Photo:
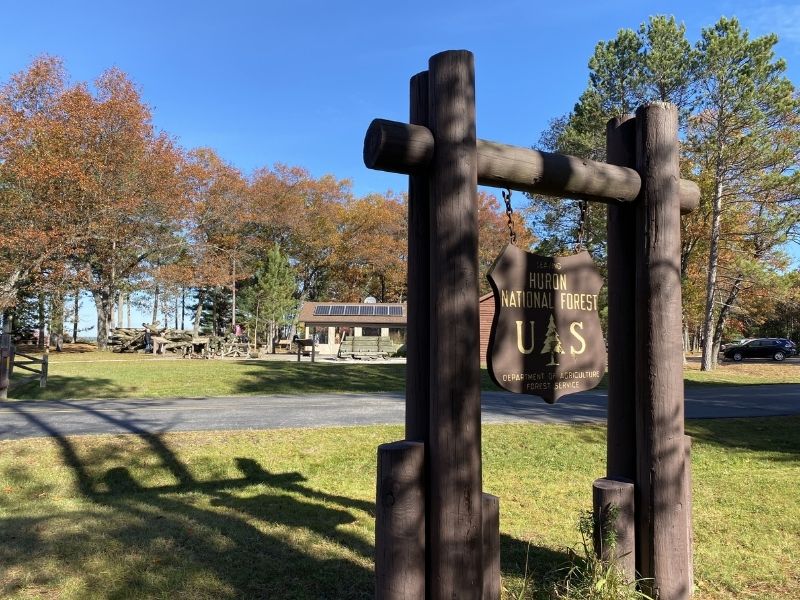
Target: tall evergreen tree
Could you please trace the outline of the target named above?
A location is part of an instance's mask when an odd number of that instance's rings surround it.
[[[703,30],[696,48],[700,58],[698,73],[698,90],[689,140],[696,162],[709,173],[711,180],[711,215],[703,333],[702,370],[712,370],[715,363],[721,332],[715,325],[720,245],[723,235],[723,211],[735,211],[743,216],[738,219],[728,219],[746,232],[756,225],[762,241],[766,233],[773,246],[785,240],[798,221],[798,183],[797,162],[800,155],[800,104],[791,83],[785,75],[786,64],[773,53],[778,36],[770,35],[752,39],[735,18],[723,18],[712,27]]]
[[[240,302],[248,324],[252,327],[254,342],[257,343],[260,328],[266,330],[270,352],[279,326],[289,324],[295,316],[298,302],[296,297],[297,289],[297,275],[286,256],[281,251],[279,246],[276,242],[267,254],[262,263],[258,265],[250,283],[243,289]]]

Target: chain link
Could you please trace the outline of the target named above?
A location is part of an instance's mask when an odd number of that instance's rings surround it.
[[[580,251],[585,248],[586,228],[586,222],[588,217],[589,205],[588,200],[579,200],[579,212],[580,210],[577,237],[576,250]]]
[[[510,188],[502,191],[502,196],[505,203],[510,243],[516,246],[516,234],[514,230],[513,219],[513,209],[511,205],[511,200],[512,192]]]

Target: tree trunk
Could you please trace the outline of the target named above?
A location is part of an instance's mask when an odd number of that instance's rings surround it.
[[[158,320],[158,315],[159,293],[159,286],[157,282],[155,285],[153,297],[153,306],[151,324],[155,324]]]
[[[39,333],[38,344],[39,348],[43,348],[49,343],[46,339],[47,331],[45,320],[46,311],[45,310],[45,297],[43,293],[38,293],[38,325]]]
[[[233,260],[233,267],[232,273],[233,279],[231,287],[232,293],[232,304],[231,327],[231,333],[235,332],[236,328],[236,264],[235,257]]]
[[[219,327],[218,318],[218,292],[216,289],[212,291],[212,311],[213,335],[217,335]]]
[[[79,319],[80,297],[80,289],[76,289],[75,291],[73,313],[73,331],[72,342],[76,343],[78,335],[79,325]]]
[[[174,324],[176,331],[179,327],[178,311],[179,309],[179,300],[177,294],[175,297],[175,307]]]
[[[193,335],[196,336],[199,334],[200,324],[202,313],[202,309],[205,298],[205,289],[199,287],[198,292],[198,302],[196,307],[194,320],[193,327]]]
[[[97,291],[93,291],[92,293],[96,307],[97,315],[97,345],[99,350],[103,351],[107,349],[108,337],[108,327],[110,319],[110,315],[113,308],[112,293],[108,288]]]
[[[741,286],[743,279],[743,274],[737,274],[732,287],[727,297],[725,302],[722,306],[719,313],[716,324],[713,339],[713,345],[714,357],[718,357],[721,344],[721,340],[725,325],[732,308],[736,301],[741,290]]]
[[[180,329],[185,331],[185,307],[186,291],[184,287],[181,287],[181,306]]]
[[[51,294],[50,311],[50,328],[51,334],[63,335],[64,331],[64,324],[65,320],[64,316],[65,308],[64,296],[63,292],[58,291]]]
[[[126,309],[127,313],[126,316],[126,320],[127,328],[131,328],[131,312],[130,299],[129,294],[126,294]]]
[[[713,370],[716,364],[714,349],[714,297],[715,297],[721,223],[722,201],[723,185],[721,179],[721,174],[718,170],[713,203],[712,222],[710,240],[709,257],[707,278],[706,301],[703,328],[703,347],[701,363],[701,371],[707,371]]]
[[[117,314],[116,327],[123,327],[124,306],[125,302],[125,298],[124,294],[120,291],[117,295],[118,300],[117,303]]]
[[[257,300],[254,329],[253,340],[253,347],[257,352],[258,346],[258,324],[259,318],[260,300]]]

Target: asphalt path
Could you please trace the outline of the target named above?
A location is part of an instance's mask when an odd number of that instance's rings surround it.
[[[147,434],[177,431],[230,430],[389,424],[402,424],[404,420],[404,399],[402,393],[377,393],[373,394],[316,394],[311,396],[283,395],[181,399],[117,399],[38,401],[10,401],[0,406],[0,439],[18,439],[32,437],[122,433]],[[725,418],[800,414],[800,384],[776,384],[770,385],[688,387],[685,392],[685,418]],[[484,423],[530,422],[547,423],[601,422],[606,419],[606,391],[590,391],[562,398],[556,405],[548,405],[539,398],[499,392],[483,392],[482,397],[482,419]]]

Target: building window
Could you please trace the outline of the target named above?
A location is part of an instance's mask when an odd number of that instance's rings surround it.
[[[400,346],[406,343],[406,328],[389,328],[389,336],[393,344]]]
[[[381,328],[377,327],[362,327],[362,336],[380,336],[381,332]]]

